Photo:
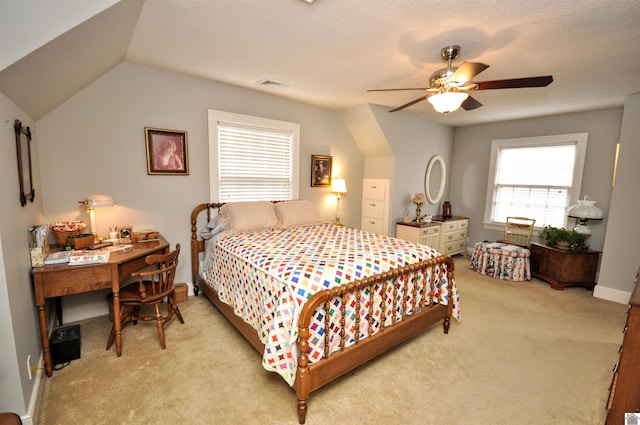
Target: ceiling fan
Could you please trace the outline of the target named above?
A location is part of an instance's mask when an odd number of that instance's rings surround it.
[[[426,90],[427,94],[389,111],[393,112],[398,111],[413,105],[426,99],[431,103],[436,111],[446,114],[454,111],[461,107],[468,111],[481,107],[482,103],[470,96],[468,92],[479,90],[487,90],[512,88],[543,87],[547,86],[554,80],[551,75],[545,76],[498,80],[478,82],[469,81],[490,66],[489,65],[473,62],[464,62],[458,67],[452,67],[452,62],[460,52],[460,45],[451,45],[441,49],[441,57],[448,63],[447,67],[436,71],[430,76],[429,87],[381,89],[371,89],[367,92],[384,91],[417,90]]]

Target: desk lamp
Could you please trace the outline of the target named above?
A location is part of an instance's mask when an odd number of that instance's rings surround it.
[[[90,226],[90,231],[94,236],[97,240],[97,230],[95,222],[95,208],[110,207],[114,205],[114,201],[112,197],[108,195],[90,195],[83,201],[78,202],[85,205],[89,208],[87,210],[89,214]]]

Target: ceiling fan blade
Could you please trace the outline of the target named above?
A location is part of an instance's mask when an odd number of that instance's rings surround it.
[[[553,81],[553,77],[549,75],[550,76],[545,76],[522,78],[476,82],[474,84],[478,85],[477,90],[501,89],[510,88],[542,87],[546,87]]]
[[[490,66],[482,63],[464,62],[454,73],[450,78],[450,81],[456,81],[459,85],[463,85]]]
[[[367,92],[387,91],[393,91],[412,90],[427,90],[431,89],[427,87],[422,87],[420,88],[399,88],[379,89],[368,89]]]
[[[425,95],[410,102],[398,107],[391,110],[388,112],[395,112],[403,109],[413,105],[424,100],[429,96],[427,95]]]
[[[483,104],[474,98],[470,96],[461,104],[461,107],[467,111],[473,110],[483,106]]]

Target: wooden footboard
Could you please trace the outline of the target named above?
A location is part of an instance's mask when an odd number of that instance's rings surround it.
[[[448,303],[444,305],[436,302],[432,304],[427,302],[440,286],[444,269],[441,265],[446,264],[446,278],[449,283],[454,279],[454,262],[448,255],[430,259],[316,293],[305,303],[299,316],[298,331],[298,362],[294,387],[298,401],[299,424],[305,424],[308,400],[310,393],[407,340],[439,321],[443,320],[444,332],[448,333],[453,307],[452,285],[448,285]],[[207,297],[253,346],[258,352],[263,353],[265,347],[260,341],[255,330],[234,313],[233,308],[221,302],[213,289],[201,281],[198,272],[200,252],[204,250],[203,241],[198,238],[198,215],[205,209],[207,222],[222,204],[201,204],[194,209],[191,216],[192,242],[192,272],[194,288],[200,287]],[[323,309],[326,320],[324,326],[324,357],[312,364],[308,357],[310,326],[317,309]],[[368,335],[362,336],[356,331],[353,345],[345,346],[345,299],[348,295],[357,303],[352,310],[359,313],[355,315],[355,329],[360,329],[361,321],[368,321]],[[336,297],[340,298],[342,322],[337,331],[332,329],[328,312],[335,304]],[[389,321],[382,320],[376,331],[372,325],[375,308],[381,311],[403,312],[398,319],[394,313]],[[329,353],[330,338],[339,338],[340,344],[339,350]],[[375,306],[374,293],[382,294],[380,298]],[[391,294],[384,290],[379,288],[392,288]],[[426,276],[431,276],[429,285],[426,281]]]

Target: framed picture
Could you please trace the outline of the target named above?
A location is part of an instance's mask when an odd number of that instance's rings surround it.
[[[145,127],[147,162],[147,171],[149,175],[188,175],[188,158],[187,131],[181,131],[155,128]]]
[[[332,158],[331,156],[312,155],[311,174],[311,187],[326,187],[331,186]]]

